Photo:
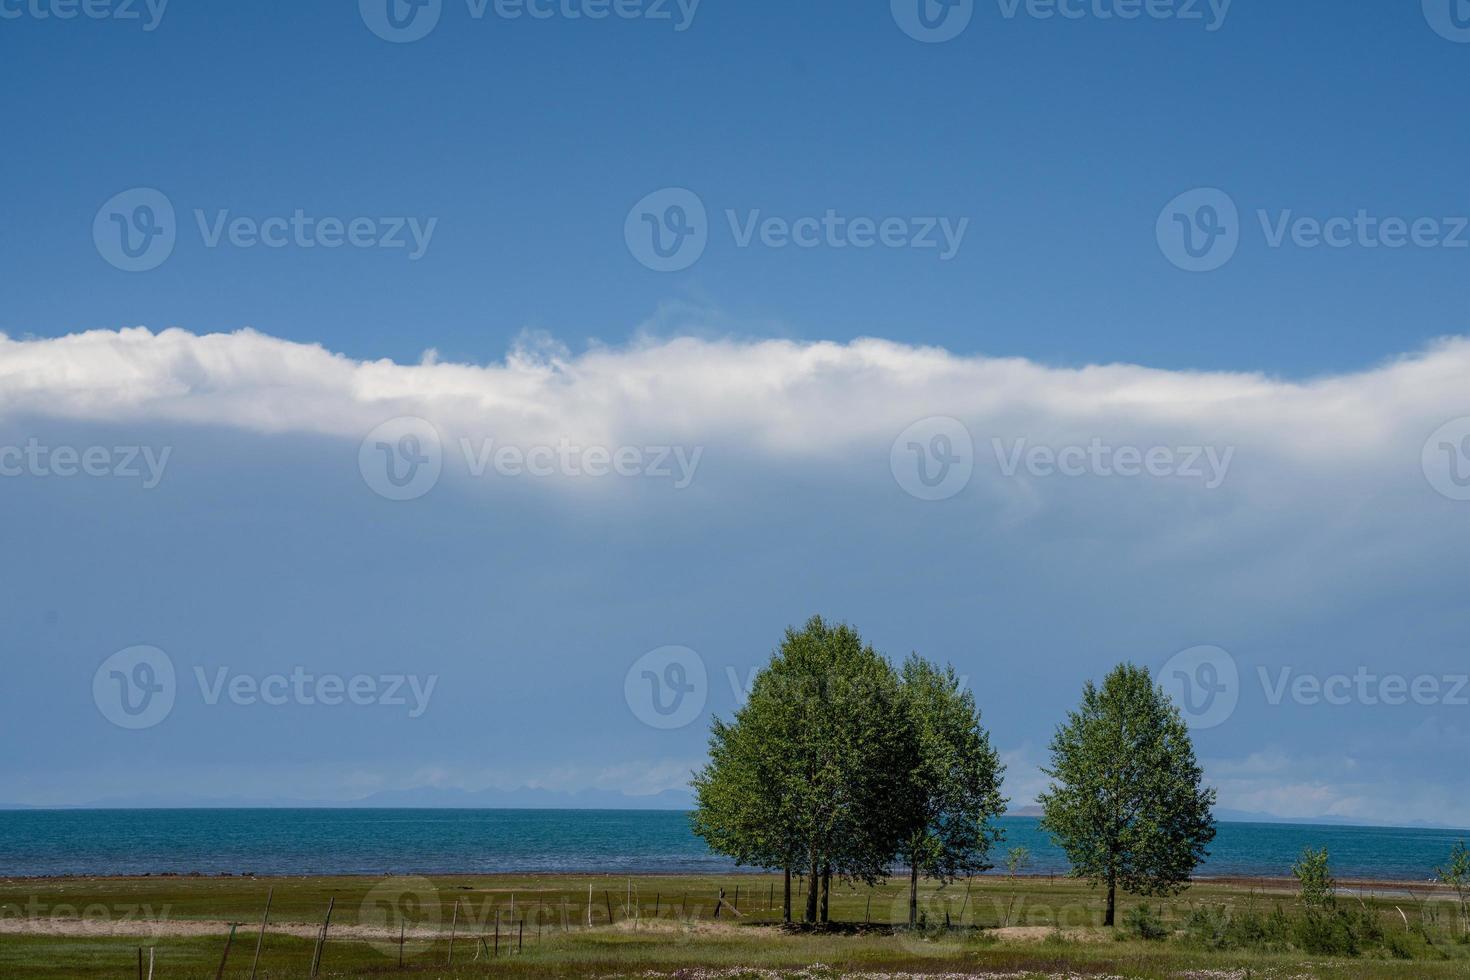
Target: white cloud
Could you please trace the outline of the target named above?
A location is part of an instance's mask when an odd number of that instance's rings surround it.
[[[502,363],[483,365],[444,363],[431,350],[418,365],[353,360],[320,347],[277,339],[250,330],[201,336],[183,330],[136,328],[21,341],[0,335],[0,416],[50,415],[77,419],[182,421],[262,432],[303,431],[359,438],[387,416],[421,414],[455,435],[493,432],[506,441],[630,442],[654,433],[670,438],[729,439],[771,454],[828,455],[895,435],[914,420],[943,413],[963,419],[977,434],[1022,433],[1034,442],[1102,436],[1239,445],[1333,467],[1370,465],[1402,457],[1447,418],[1470,413],[1470,340],[1457,338],[1365,371],[1300,382],[1274,380],[1258,374],[1185,372],[1124,365],[1054,368],[1019,359],[963,357],[941,350],[870,339],[844,344],[678,338],[615,349],[598,347],[576,356],[545,342],[516,349]]]

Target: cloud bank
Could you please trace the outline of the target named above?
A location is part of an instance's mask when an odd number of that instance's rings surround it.
[[[771,455],[826,456],[894,436],[915,420],[939,414],[963,419],[980,433],[1024,431],[1032,440],[1072,439],[1094,434],[1233,444],[1335,466],[1371,465],[1416,452],[1428,434],[1448,419],[1470,413],[1470,340],[1456,337],[1360,372],[1296,382],[1254,374],[1160,370],[1123,364],[1052,368],[1025,360],[967,356],[869,338],[848,343],[669,339],[573,354],[549,344],[519,346],[501,363],[484,365],[441,363],[432,350],[417,364],[354,360],[318,346],[277,339],[251,330],[209,335],[142,327],[29,340],[0,336],[0,416],[56,416],[79,420],[187,422],[267,433],[299,431],[358,438],[388,417],[418,414],[457,434],[493,433],[509,441],[629,442],[652,435],[709,441],[723,438]]]

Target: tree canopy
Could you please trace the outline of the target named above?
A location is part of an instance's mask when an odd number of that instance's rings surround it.
[[[692,779],[696,797],[693,828],[714,850],[748,866],[784,869],[786,918],[790,921],[792,873],[808,876],[804,921],[825,923],[831,878],[874,885],[901,859],[910,873],[909,921],[915,923],[918,878],[925,876],[945,882],[988,870],[1006,800],[1000,793],[1004,771],[974,699],[954,671],[912,654],[898,671],[851,627],[814,617],[800,629],[788,629],[779,648],[754,679],[747,699],[729,723],[716,719],[711,726],[709,763]],[[1065,851],[1074,875],[1107,886],[1106,925],[1114,925],[1117,889],[1140,895],[1170,895],[1184,889],[1214,836],[1214,790],[1206,787],[1181,713],[1145,669],[1124,663],[1099,685],[1085,684],[1081,704],[1058,728],[1051,745],[1050,788],[1038,798],[1044,809],[1042,825]]]
[[[1004,806],[998,787],[1003,770],[980,723],[972,694],[962,691],[952,669],[942,670],[915,657],[905,665],[903,677],[848,625],[831,625],[816,616],[799,630],[790,629],[768,665],[756,675],[747,700],[730,723],[713,722],[709,763],[692,780],[697,803],[692,826],[715,850],[748,865],[793,870],[810,876],[804,920],[824,921],[830,877],[871,884],[888,876],[893,859],[903,853],[921,873],[945,879],[987,868],[986,855],[997,834],[990,821]]]
[[[914,755],[905,805],[909,826],[902,853],[910,869],[909,924],[916,922],[918,877],[922,875],[946,882],[990,869],[989,852],[1002,833],[993,821],[1005,810],[1006,801],[1000,791],[1004,769],[984,727],[972,692],[965,690],[951,665],[942,669],[914,654],[902,665],[901,678]]]
[[[1216,833],[1212,812],[1216,790],[1204,787],[1188,730],[1178,710],[1146,669],[1124,663],[1108,675],[1100,688],[1089,681],[1084,688],[1081,705],[1058,728],[1051,744],[1050,788],[1038,797],[1044,809],[1042,824],[1065,851],[1074,875],[1107,886],[1106,925],[1114,925],[1116,888],[1140,895],[1171,895],[1183,890]]]

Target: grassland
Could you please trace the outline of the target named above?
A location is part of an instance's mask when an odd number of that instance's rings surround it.
[[[920,900],[926,927],[914,931],[889,925],[906,919],[904,885],[834,889],[831,929],[819,932],[780,929],[780,881],[767,876],[689,877],[466,876],[423,878],[160,877],[0,880],[0,978],[135,978],[140,947],[157,980],[215,977],[232,923],[239,924],[222,976],[248,978],[268,891],[272,904],[256,976],[262,980],[308,976],[329,900],[333,914],[321,955],[322,977],[598,977],[693,978],[882,975],[1209,977],[1470,977],[1470,946],[1459,940],[1454,902],[1424,886],[1382,885],[1344,892],[1339,901],[1372,918],[1390,938],[1352,957],[1310,955],[1291,949],[1221,949],[1186,927],[1193,909],[1227,914],[1298,910],[1290,887],[1280,882],[1201,882],[1176,899],[1153,903],[1169,935],[1156,941],[1101,927],[1101,897],[1084,884],[1066,879],[986,877],[940,889],[926,883]]]

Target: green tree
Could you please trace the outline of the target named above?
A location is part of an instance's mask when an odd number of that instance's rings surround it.
[[[1006,865],[1008,876],[1013,880],[1030,865],[1031,853],[1028,847],[1022,846],[1017,846],[1009,849],[1006,856]]]
[[[784,870],[783,903],[784,921],[791,922],[791,870],[801,865],[802,843],[794,834],[795,822],[778,768],[782,757],[770,749],[780,741],[779,718],[769,696],[751,699],[736,715],[736,723],[727,725],[716,717],[713,722],[709,744],[710,762],[692,780],[697,802],[692,818],[693,829],[716,852],[730,856],[740,865]]]
[[[999,793],[1004,769],[983,725],[972,692],[964,690],[952,666],[943,669],[913,654],[903,665],[901,676],[914,758],[906,804],[910,825],[900,853],[910,869],[909,926],[917,924],[918,881],[921,874],[948,884],[960,876],[980,873],[992,867],[987,859],[991,848],[1003,835],[993,822],[1005,809],[1006,799]]]
[[[1470,851],[1461,840],[1454,845],[1447,865],[1436,869],[1440,881],[1454,889],[1459,901],[1462,920],[1466,928],[1470,931]]]
[[[1057,730],[1051,745],[1050,788],[1038,797],[1044,811],[1042,824],[1067,854],[1073,875],[1107,887],[1105,925],[1115,925],[1116,890],[1142,895],[1173,895],[1183,890],[1216,833],[1211,812],[1216,790],[1204,787],[1188,731],[1177,708],[1145,669],[1124,663],[1106,677],[1100,689],[1088,681],[1080,705]]]
[[[790,629],[768,665],[756,675],[746,702],[729,725],[716,721],[712,730],[710,763],[693,778],[696,800],[693,827],[713,849],[747,865],[785,868],[788,880],[791,870],[804,869],[809,877],[804,922],[825,921],[832,876],[872,884],[884,877],[906,831],[903,809],[893,804],[906,798],[912,763],[912,741],[898,677],[892,667],[848,625],[831,626],[816,616],[800,630]]]
[[[1328,910],[1336,905],[1336,882],[1330,870],[1330,857],[1327,849],[1316,850],[1306,846],[1291,870],[1298,881],[1301,899],[1308,911],[1314,913]]]

